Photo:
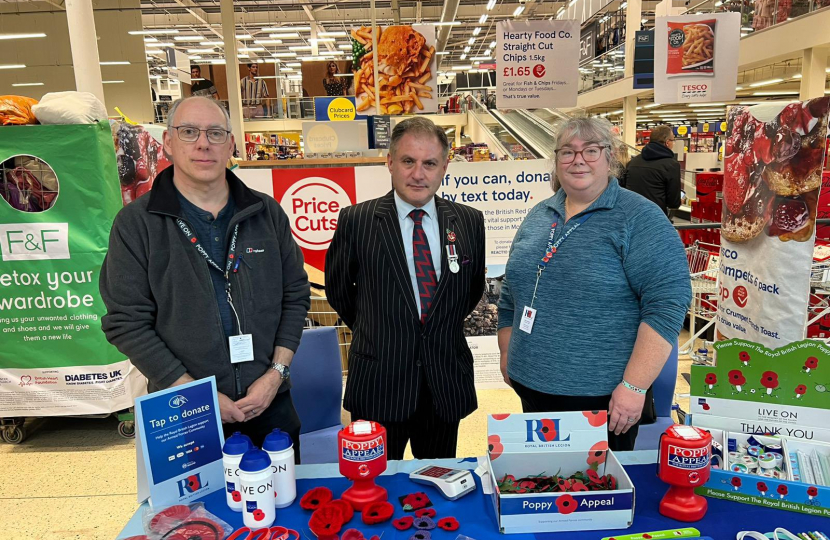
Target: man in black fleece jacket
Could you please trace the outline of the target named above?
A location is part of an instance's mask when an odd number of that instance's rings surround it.
[[[668,215],[668,209],[677,209],[681,203],[681,184],[680,165],[672,151],[674,136],[670,126],[658,126],[652,130],[650,141],[643,149],[640,155],[635,156],[629,163],[626,170],[624,187],[643,196],[656,204]]]
[[[310,302],[310,290],[301,252],[293,239],[287,216],[273,198],[251,190],[225,167],[235,145],[227,111],[215,101],[201,96],[181,100],[172,106],[163,145],[173,164],[157,176],[152,190],[121,210],[113,223],[107,255],[102,267],[99,288],[108,311],[101,323],[107,338],[148,378],[150,392],[215,375],[225,435],[242,430],[257,446],[275,426],[291,433],[298,455],[300,422],[290,396],[289,367],[300,340]],[[232,356],[228,341],[232,338],[252,341],[252,353]]]

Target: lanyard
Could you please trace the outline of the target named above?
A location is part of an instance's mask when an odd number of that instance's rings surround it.
[[[208,264],[220,272],[223,272],[226,281],[225,288],[227,295],[227,300],[236,318],[237,324],[237,329],[241,332],[241,324],[237,313],[233,304],[231,293],[231,285],[229,275],[231,268],[234,264],[236,244],[237,240],[239,224],[237,223],[234,229],[227,257],[226,267],[224,273],[221,268],[212,258],[194,235],[187,223],[177,217],[176,222],[182,232],[198,252],[204,257]],[[237,260],[234,272],[238,268],[239,264]]]
[[[533,295],[530,306],[532,308],[535,301],[539,282],[542,274],[556,253],[559,247],[572,233],[589,219],[593,214],[593,212],[584,214],[577,219],[573,224],[559,239],[554,242],[558,221],[552,223],[546,248],[544,253],[537,266],[538,270]]]

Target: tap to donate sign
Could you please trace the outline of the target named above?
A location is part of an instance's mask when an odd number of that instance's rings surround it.
[[[551,21],[506,21],[497,23],[497,37],[496,56],[498,64],[497,75],[497,108],[524,108],[569,107],[576,106],[578,85],[578,64],[580,56],[580,29],[578,23],[572,20]]]

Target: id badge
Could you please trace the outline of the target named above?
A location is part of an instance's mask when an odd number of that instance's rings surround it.
[[[251,334],[243,334],[245,335],[229,336],[229,343],[230,357],[232,363],[240,363],[254,360],[254,356],[252,336]]]
[[[532,332],[532,328],[535,320],[537,310],[530,307],[526,306],[523,308],[523,312],[520,324],[520,330],[521,330],[529,334]]]

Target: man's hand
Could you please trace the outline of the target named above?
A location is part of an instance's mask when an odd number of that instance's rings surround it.
[[[613,392],[609,405],[609,413],[608,430],[613,432],[617,435],[627,432],[640,418],[643,410],[645,399],[645,394],[641,394],[627,388],[621,383],[620,383]]]
[[[512,387],[512,384],[509,378],[508,373],[508,357],[506,353],[502,353],[500,356],[500,369],[503,376],[504,381],[508,386]]]
[[[257,416],[270,406],[282,383],[282,379],[280,374],[274,370],[268,369],[269,370],[249,386],[245,397],[235,402],[235,404],[244,415],[244,422]]]
[[[246,420],[246,416],[230,398],[222,393],[218,393],[218,399],[222,422],[225,423],[241,422]]]

